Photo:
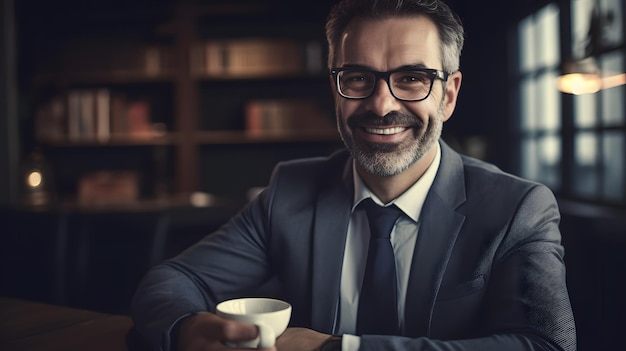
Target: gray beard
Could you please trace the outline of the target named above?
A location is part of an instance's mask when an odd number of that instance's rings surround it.
[[[435,119],[430,121],[426,130],[423,135],[406,147],[398,144],[392,145],[374,145],[371,152],[358,147],[346,130],[347,126],[338,119],[338,125],[341,136],[344,143],[349,150],[356,161],[362,167],[369,173],[376,176],[385,177],[397,175],[405,171],[416,162],[422,158],[439,139],[441,135],[443,124],[442,117],[443,111],[441,106]]]

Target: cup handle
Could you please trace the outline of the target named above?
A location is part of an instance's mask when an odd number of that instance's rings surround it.
[[[259,341],[258,348],[269,348],[274,346],[276,338],[275,332],[272,327],[259,321],[256,325],[258,329],[258,337]]]

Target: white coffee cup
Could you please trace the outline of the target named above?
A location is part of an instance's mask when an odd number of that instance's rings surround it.
[[[240,298],[229,300],[219,303],[216,307],[216,314],[227,319],[248,323],[256,325],[258,329],[258,337],[254,340],[231,343],[227,343],[228,346],[243,348],[268,348],[274,346],[276,338],[284,332],[290,320],[292,307],[289,303],[280,300],[268,298]]]

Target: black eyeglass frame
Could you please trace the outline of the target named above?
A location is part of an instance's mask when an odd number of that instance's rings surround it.
[[[366,99],[372,96],[376,90],[377,85],[379,80],[382,79],[386,82],[392,95],[395,98],[401,101],[414,102],[423,101],[429,97],[433,87],[435,78],[446,82],[450,74],[450,73],[440,70],[435,69],[418,67],[414,68],[402,67],[389,71],[382,72],[366,68],[355,68],[349,67],[341,68],[337,68],[332,68],[330,73],[334,78],[336,88],[339,95],[346,99],[355,100],[359,100]],[[390,83],[390,77],[393,73],[402,72],[416,72],[424,72],[428,74],[431,80],[431,81],[428,93],[422,98],[418,99],[408,99],[397,97]],[[365,72],[372,73],[376,79],[372,88],[372,90],[367,96],[357,97],[347,96],[341,91],[339,79],[339,74],[344,71]]]

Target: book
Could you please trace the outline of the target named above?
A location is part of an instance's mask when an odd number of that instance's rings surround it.
[[[126,121],[128,129],[127,128],[128,136],[140,138],[148,137],[152,136],[152,129],[150,119],[150,105],[148,100],[135,100],[128,102],[126,109]]]
[[[228,73],[232,75],[277,75],[298,73],[303,70],[303,63],[302,50],[299,44],[295,42],[280,40],[270,40],[258,41],[253,40],[249,41],[236,41],[231,43],[228,47]]]
[[[314,101],[307,99],[263,99],[261,100],[252,100],[247,103],[245,107],[245,129],[250,133],[255,134],[296,131],[300,130],[333,130],[333,123],[329,118],[320,112]]]
[[[127,124],[126,109],[126,97],[121,94],[111,94],[110,99],[110,128],[112,137],[117,137],[124,136],[127,132],[128,128]]]
[[[205,45],[205,58],[205,73],[209,75],[220,75],[225,73],[226,67],[227,65],[225,61],[225,49],[224,45],[220,42],[210,42]]]
[[[145,68],[144,71],[146,75],[151,76],[157,76],[162,73],[164,69],[164,65],[163,61],[164,59],[162,51],[156,47],[148,47],[144,49],[145,64],[144,65]]]
[[[73,90],[68,93],[67,99],[68,101],[67,107],[68,106],[67,114],[68,114],[67,120],[68,124],[67,130],[69,131],[67,136],[70,141],[77,141],[81,139],[81,130],[80,126],[81,122],[81,92],[77,90]]]
[[[81,89],[77,90],[71,90],[67,95],[67,136],[70,141],[90,140],[96,138],[101,122],[97,120],[98,109],[97,102],[98,100],[96,91],[89,89]]]
[[[200,50],[192,60],[202,67],[193,70],[209,76],[244,77],[255,77],[259,76],[295,74],[316,69],[313,62],[306,61],[315,56],[315,46],[308,48],[295,41],[278,39],[238,39],[236,40],[221,40],[209,41],[204,43],[204,50]]]
[[[135,171],[116,171],[104,170],[87,173],[81,176],[78,183],[78,202],[82,205],[116,205],[133,203],[139,199],[139,177]]]
[[[95,94],[93,90],[81,90],[79,100],[80,98],[80,110],[78,119],[79,139],[87,140],[94,139],[96,135],[95,106]]]
[[[110,124],[111,117],[110,112],[111,108],[110,93],[108,89],[100,89],[96,91],[95,105],[96,104],[95,111],[96,109],[96,130],[95,132],[97,140],[101,142],[104,142],[109,140],[111,133],[111,122]]]

